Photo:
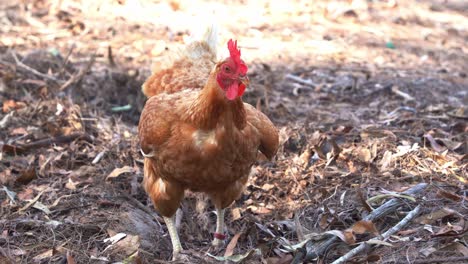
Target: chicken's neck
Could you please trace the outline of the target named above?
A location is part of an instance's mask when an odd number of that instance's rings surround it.
[[[189,109],[189,118],[198,128],[207,130],[214,129],[217,125],[221,125],[227,128],[234,126],[238,129],[243,129],[246,124],[246,114],[243,103],[240,97],[230,101],[225,97],[224,93],[218,85],[215,79],[211,75],[206,85],[200,92],[197,98],[191,105]]]

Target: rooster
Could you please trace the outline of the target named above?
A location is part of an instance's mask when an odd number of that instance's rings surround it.
[[[143,85],[142,91],[148,98],[140,117],[139,126],[139,143],[144,159],[144,177],[143,186],[158,212],[162,215],[168,229],[173,248],[173,258],[177,259],[182,248],[175,224],[175,214],[184,196],[185,190],[207,193],[215,207],[217,218],[213,244],[216,248],[224,243],[224,218],[225,208],[239,198],[247,182],[249,173],[259,151],[270,159],[275,155],[279,142],[277,129],[268,117],[250,105],[242,101],[242,96],[249,83],[247,75],[248,67],[241,58],[241,52],[237,45],[237,41],[229,40],[227,44],[229,57],[217,62],[216,46],[217,38],[215,27],[209,27],[205,34],[199,39],[188,44],[171,66],[154,72]]]

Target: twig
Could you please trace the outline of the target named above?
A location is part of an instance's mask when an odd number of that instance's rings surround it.
[[[106,152],[107,151],[101,151],[101,152],[97,154],[95,158],[93,159],[92,164],[96,164],[99,163],[99,162],[102,158]]]
[[[392,86],[391,89],[392,92],[399,96],[408,101],[413,101],[416,99],[407,93],[400,91],[397,86]]]
[[[122,192],[123,196],[124,197],[128,199],[130,201],[140,209],[145,212],[149,215],[154,218],[154,219],[158,224],[161,228],[161,223],[159,223],[163,221],[163,219],[152,212],[149,208],[144,205],[139,201],[130,195],[126,193]]]
[[[108,60],[111,67],[111,68],[115,68],[116,66],[116,64],[113,58],[112,48],[109,44],[108,49]]]
[[[334,243],[339,243],[340,239],[335,236],[332,236],[320,241],[308,241],[305,246],[306,250],[305,256],[301,257],[299,253],[291,263],[301,263],[307,260],[314,259],[325,254],[325,253]],[[394,211],[399,207],[405,204],[408,201],[397,198],[393,198],[385,203],[365,217],[363,220],[368,221],[373,221],[382,217]],[[414,195],[419,193],[426,189],[426,187],[429,185],[425,183],[420,183],[407,190],[402,194],[409,195]]]
[[[23,207],[18,210],[20,212],[21,212],[26,210],[37,202],[42,195],[47,189],[41,192],[33,199],[27,204]]]
[[[88,63],[85,67],[80,69],[78,73],[74,75],[63,84],[59,89],[61,91],[62,91],[74,83],[77,83],[81,81],[81,80],[84,76],[89,70],[91,68],[95,61],[96,54],[93,54],[90,59]]]
[[[59,136],[52,138],[48,138],[25,144],[17,144],[13,145],[7,144],[3,145],[2,151],[6,152],[15,153],[19,153],[27,151],[31,149],[40,148],[48,146],[53,144],[64,143],[70,142],[76,139],[83,139],[87,141],[93,141],[90,136],[82,133],[74,133],[74,134]]]
[[[289,79],[302,84],[310,86],[315,87],[317,84],[312,81],[313,80],[308,79],[304,79],[300,77],[290,74],[286,74],[285,77],[287,79]]]
[[[54,77],[42,73],[24,64],[19,60],[14,52],[11,52],[12,55],[17,65],[22,68],[40,77],[57,82],[59,81]]]
[[[66,66],[73,51],[76,47],[76,44],[73,43],[66,56],[61,66],[60,65],[60,70],[58,72],[59,75],[62,74],[65,69]]]
[[[383,234],[382,235],[383,240],[387,239],[392,235],[400,230],[405,226],[420,213],[421,209],[421,208],[420,204],[418,206],[406,215],[399,223],[388,230]],[[366,249],[366,248],[370,245],[366,242],[353,249],[343,256],[334,261],[332,264],[340,264],[344,263],[349,260],[356,255]]]

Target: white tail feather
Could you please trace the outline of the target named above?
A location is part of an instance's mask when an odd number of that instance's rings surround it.
[[[172,47],[174,49],[160,58],[155,58],[152,67],[152,72],[158,72],[171,67],[176,60],[186,57],[192,60],[196,61],[206,56],[208,52],[210,62],[211,61],[217,61],[218,57],[217,55],[218,51],[218,25],[212,22],[208,23],[199,22],[204,19],[199,18],[191,23],[198,26],[189,31],[192,33],[186,42],[185,48],[179,47]],[[206,43],[206,45],[200,45],[200,43]],[[206,46],[210,47],[207,52]]]
[[[211,24],[206,24],[202,27],[198,27],[193,30],[189,40],[189,44],[197,42],[206,43],[210,49],[211,54],[217,59],[218,37],[218,25],[212,22]],[[196,48],[189,50],[191,58],[199,57],[202,54],[199,54],[200,50]],[[205,23],[198,23],[203,25]],[[189,47],[192,45],[188,45]]]

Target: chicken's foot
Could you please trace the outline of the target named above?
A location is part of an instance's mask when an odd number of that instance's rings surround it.
[[[212,243],[213,246],[218,247],[222,246],[224,243],[224,237],[225,239],[224,230],[224,217],[225,209],[222,209],[216,208],[217,221],[216,222],[216,230],[214,235],[214,239]]]
[[[175,224],[175,215],[171,216],[173,217],[163,217],[164,220],[168,230],[173,248],[173,260],[177,259],[182,249],[182,247]]]

